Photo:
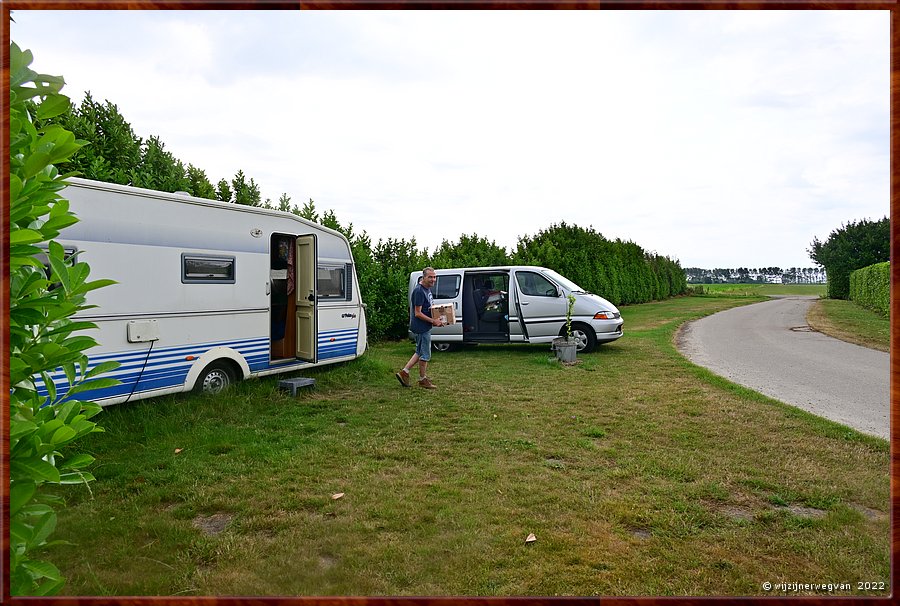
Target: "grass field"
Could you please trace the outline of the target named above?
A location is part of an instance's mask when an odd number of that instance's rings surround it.
[[[409,342],[376,344],[360,361],[305,373],[318,381],[315,390],[293,399],[276,390],[276,379],[246,381],[222,397],[169,397],[107,409],[99,419],[107,432],[90,437],[85,446],[97,457],[95,484],[71,489],[55,537],[73,543],[53,547],[47,555],[68,577],[67,593],[89,595],[874,595],[890,595],[889,451],[887,442],[813,416],[727,382],[685,361],[673,347],[673,332],[684,321],[749,301],[747,297],[687,297],[622,308],[626,336],[565,368],[550,359],[549,346],[485,346],[434,356],[430,373],[440,390],[402,389],[392,374],[412,354]],[[763,590],[764,582],[848,582],[849,589],[830,592]],[[884,583],[883,589],[860,591],[856,582]]]
[[[824,297],[826,293],[826,284],[711,284],[709,285],[690,285],[694,287],[702,286],[705,294],[712,295],[739,296],[798,295],[812,295]]]
[[[883,351],[888,352],[890,344],[890,319],[879,313],[862,307],[851,301],[831,299],[822,299],[814,304],[807,316],[807,321],[811,327],[830,336],[852,343]]]

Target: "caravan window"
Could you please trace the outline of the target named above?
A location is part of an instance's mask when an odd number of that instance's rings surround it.
[[[217,256],[194,254],[182,254],[182,283],[235,283],[235,257],[225,256]]]
[[[332,300],[350,300],[352,292],[352,273],[350,264],[338,266],[319,266],[317,269],[317,295],[319,299]]]
[[[52,272],[47,251],[34,255],[35,257],[43,266],[45,275],[49,281],[52,277]],[[67,266],[71,266],[75,261],[74,257],[77,251],[77,249],[73,247],[64,247],[64,261]],[[53,291],[61,285],[59,282],[52,282],[48,288],[49,291]],[[47,250],[47,245],[39,245],[41,249]]]
[[[453,299],[457,297],[459,293],[460,279],[460,275],[441,275],[436,277],[436,283],[432,290],[434,299]]]

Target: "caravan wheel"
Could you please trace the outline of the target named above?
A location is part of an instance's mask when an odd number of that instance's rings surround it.
[[[197,380],[194,387],[195,392],[215,395],[220,393],[235,383],[235,375],[233,369],[227,362],[213,362],[203,370]]]
[[[442,352],[447,352],[453,350],[453,344],[446,342],[432,342],[432,347],[435,351]]]

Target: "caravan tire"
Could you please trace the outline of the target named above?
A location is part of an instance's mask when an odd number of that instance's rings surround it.
[[[194,389],[195,393],[203,393],[215,395],[220,393],[235,383],[235,373],[232,367],[228,362],[218,361],[210,364],[202,371],[195,384]]]
[[[453,350],[453,344],[446,342],[432,342],[432,347],[435,351],[440,352],[447,352]]]
[[[580,323],[572,323],[572,335],[576,341],[576,351],[580,353],[590,353],[595,350],[597,343],[595,331],[590,326]],[[565,336],[564,332],[559,336]]]

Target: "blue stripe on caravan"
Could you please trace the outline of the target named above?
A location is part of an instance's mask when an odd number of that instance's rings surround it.
[[[189,355],[199,350],[205,351],[214,347],[230,347],[235,349],[251,347],[268,347],[269,340],[266,336],[258,338],[228,341],[220,341],[178,346],[159,349],[154,349],[154,353],[158,352],[167,355]],[[131,361],[132,358],[142,360],[146,355],[146,349],[100,354],[91,357],[91,363],[111,360],[123,362]]]
[[[114,378],[121,381],[121,385],[103,390],[93,390],[85,393],[85,397],[91,399],[101,396],[94,395],[101,391],[113,391],[118,390],[129,394],[135,381],[141,376],[139,387],[144,388],[148,381],[158,382],[164,380],[165,386],[172,387],[183,384],[190,369],[190,363],[173,366],[168,367],[148,365],[142,375],[140,366],[132,372],[124,373],[108,373],[101,376],[105,378]],[[64,394],[69,388],[68,381],[55,382],[58,394]],[[45,387],[42,383],[38,390],[39,395],[44,396],[49,395]]]
[[[318,337],[319,344],[340,341],[346,341],[351,340],[356,341],[358,336],[358,330],[344,330],[340,331],[332,331],[320,333]]]
[[[355,355],[357,349],[359,332],[356,328],[332,331],[327,331],[320,334],[318,341],[319,345],[318,354],[318,359],[322,360]]]
[[[94,355],[89,358],[88,371],[104,361],[117,361],[121,364],[118,368],[101,376],[105,378],[116,378],[123,383],[114,387],[86,392],[81,396],[87,399],[101,399],[130,394],[139,375],[141,379],[134,393],[183,385],[193,361],[184,360],[188,356],[199,357],[208,350],[217,347],[225,347],[237,350],[246,360],[252,372],[273,368],[270,364],[270,342],[268,336],[248,339],[218,341],[156,349],[132,350]],[[359,329],[343,329],[322,332],[318,336],[319,359],[324,360],[356,354]],[[69,388],[67,377],[62,369],[58,369],[49,375],[56,386],[58,396],[64,394]],[[36,377],[36,386],[39,394],[44,398],[49,394],[41,378]]]
[[[354,355],[356,352],[356,345],[340,349],[332,349],[325,352],[321,352],[317,359],[324,360],[339,357]]]
[[[256,351],[268,351],[269,343],[267,338],[259,338],[258,339],[222,342],[215,342],[203,344],[165,348],[153,350],[146,365],[169,363],[183,360],[188,354],[197,357],[212,347],[230,347],[246,355]],[[148,348],[136,352],[132,351],[97,355],[90,357],[88,369],[92,369],[99,363],[107,361],[118,361],[122,365],[117,369],[103,376],[114,376],[130,369],[140,369],[147,358]],[[54,379],[65,379],[65,373],[60,368],[49,375]]]
[[[259,357],[268,360],[269,342],[268,337],[257,338],[216,342],[156,349],[110,353],[91,356],[89,360],[88,369],[92,369],[103,361],[119,361],[123,364],[113,371],[102,374],[103,378],[115,378],[122,381],[122,385],[110,388],[85,392],[82,397],[89,399],[96,399],[131,393],[131,389],[142,368],[145,370],[138,387],[143,390],[177,386],[183,384],[193,362],[184,359],[191,355],[198,357],[213,347],[229,347],[239,352],[242,356],[256,358],[255,353],[262,351]],[[58,395],[63,395],[70,387],[63,369],[58,369],[49,375],[56,386]],[[46,397],[49,393],[40,377],[36,377],[36,385],[39,395]]]

